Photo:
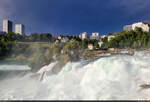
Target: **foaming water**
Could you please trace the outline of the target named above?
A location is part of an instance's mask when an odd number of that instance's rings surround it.
[[[51,64],[42,68],[38,73],[41,73],[46,72],[46,76],[45,74],[43,81],[36,80],[31,78],[32,73],[28,73],[26,76],[20,77],[11,78],[7,78],[4,80],[0,81],[0,99],[5,99],[3,100],[12,99],[17,99],[21,100],[26,99],[44,100],[51,99],[63,100],[63,99],[67,100],[69,99],[74,100],[78,99],[85,100],[89,99],[90,100],[100,100],[111,99],[115,100],[128,99],[132,100],[135,99],[150,99],[150,91],[149,89],[143,90],[139,89],[141,84],[146,84],[150,82],[150,52],[148,51],[142,51],[140,52],[136,52],[134,56],[120,55],[113,56],[111,57],[101,58],[93,62],[91,62],[85,65],[86,62],[83,61],[74,63],[70,62],[65,65],[60,73],[56,75],[48,75],[47,72],[50,72],[53,67],[57,62]]]

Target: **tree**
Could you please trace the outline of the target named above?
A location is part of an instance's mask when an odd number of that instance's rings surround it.
[[[98,42],[95,42],[94,45],[96,48],[99,48],[99,46]]]
[[[16,39],[15,41],[16,38],[14,33],[10,32],[9,33],[0,35],[0,57],[5,56],[7,56],[11,50],[13,45],[17,44],[16,43]]]

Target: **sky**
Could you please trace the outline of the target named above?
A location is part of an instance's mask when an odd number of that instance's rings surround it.
[[[8,19],[14,22],[12,23],[15,24],[24,24],[26,28],[26,34],[28,35],[32,33],[50,33],[54,35],[58,35],[62,34],[66,35],[70,34],[72,35],[79,34],[83,32],[87,32],[90,33],[95,32],[99,32],[101,36],[102,35],[110,33],[119,32],[122,30],[124,25],[128,25],[133,23],[135,22],[144,21],[150,23],[150,9],[149,4],[150,6],[150,0],[0,0],[0,30],[2,30],[2,20],[4,19]]]

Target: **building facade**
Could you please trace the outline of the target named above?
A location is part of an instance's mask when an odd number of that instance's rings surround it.
[[[105,38],[106,36],[107,38],[107,35],[103,35],[102,37],[101,35],[101,39]]]
[[[123,30],[127,31],[131,31],[131,30],[135,31],[137,27],[138,28],[141,28],[143,32],[149,32],[150,30],[150,25],[148,23],[138,22],[136,23],[131,24],[133,25],[128,25],[124,26]]]
[[[25,33],[25,26],[22,24],[16,24],[15,27],[15,33],[17,34],[24,35]]]
[[[150,31],[150,27],[149,24],[141,22],[136,23],[132,24],[132,29],[135,30],[136,30],[137,27],[142,29],[144,33],[145,32],[149,32]]]
[[[108,42],[114,38],[116,37],[114,35],[110,35],[109,37],[108,35]]]
[[[63,37],[61,40],[61,42],[65,43],[69,41],[69,38],[67,37]]]
[[[80,35],[79,36],[82,40],[87,39],[89,38],[89,34],[86,32],[84,32]]]
[[[8,20],[3,20],[3,29],[2,27],[3,30],[2,31],[6,33],[14,31],[13,30],[13,22]]]
[[[94,39],[97,39],[98,41],[99,37],[99,33],[98,32],[94,32],[93,34],[92,32],[92,37],[90,38]]]
[[[131,31],[132,29],[132,25],[127,25],[123,27],[123,30],[127,31]]]
[[[89,50],[93,50],[94,48],[93,44],[88,44],[88,48]]]
[[[99,41],[98,43],[100,48],[101,48],[104,43],[103,41]]]

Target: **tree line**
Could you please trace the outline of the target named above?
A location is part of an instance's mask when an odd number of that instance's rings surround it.
[[[108,42],[109,41],[105,41],[106,43],[107,44],[103,47],[114,48],[132,48],[136,49],[145,48],[150,48],[150,32],[143,32],[141,28],[136,28],[136,29],[135,31],[131,30],[133,31],[124,31],[120,32],[120,34],[113,39]]]

